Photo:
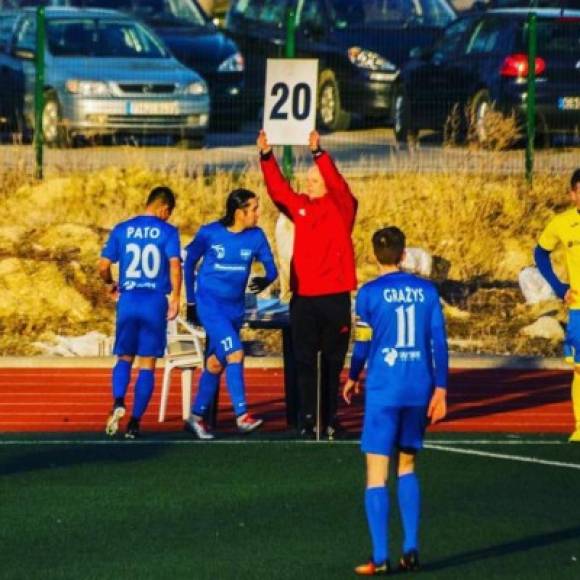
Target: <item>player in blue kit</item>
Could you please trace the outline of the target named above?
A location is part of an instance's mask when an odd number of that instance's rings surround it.
[[[388,545],[389,496],[386,486],[390,459],[395,454],[398,479],[397,494],[404,534],[403,554],[399,566],[402,571],[419,569],[418,534],[420,510],[420,491],[415,469],[415,456],[422,445],[427,419],[434,423],[446,416],[446,389],[448,369],[448,355],[445,323],[437,291],[432,283],[401,271],[399,267],[404,254],[405,236],[397,227],[388,227],[376,232],[372,239],[374,252],[380,266],[381,276],[362,286],[356,298],[356,340],[348,379],[343,390],[343,398],[350,405],[352,392],[359,393],[359,375],[368,360],[364,419],[361,447],[366,456],[366,479],[365,506],[373,550],[371,561],[355,568],[358,575],[388,574],[391,570]]]
[[[166,223],[175,208],[175,196],[168,187],[156,187],[149,193],[144,214],[115,225],[102,252],[98,268],[101,279],[110,286],[113,297],[118,298],[114,352],[118,358],[112,374],[112,385],[114,401],[113,409],[106,423],[106,433],[111,437],[117,433],[120,421],[125,415],[125,396],[131,379],[131,371],[135,356],[139,356],[139,373],[135,384],[133,411],[124,437],[134,439],[140,435],[140,420],[146,410],[154,389],[154,371],[157,358],[164,355],[167,337],[167,320],[174,318],[178,315],[182,278],[179,234],[177,228]],[[119,263],[118,283],[114,281],[112,274],[112,263]]]
[[[255,260],[262,263],[266,275],[253,277],[250,281],[249,290],[258,294],[277,278],[277,271],[269,244],[262,229],[256,227],[259,213],[257,196],[247,189],[236,189],[229,194],[226,205],[226,215],[218,221],[202,226],[188,247],[184,268],[189,320],[198,318],[205,330],[207,338],[205,367],[200,378],[197,396],[192,407],[192,412],[184,428],[200,439],[213,439],[213,435],[208,431],[204,418],[219,386],[220,374],[225,370],[227,387],[232,401],[238,429],[243,433],[247,433],[259,427],[263,421],[252,417],[247,411],[243,370],[243,349],[239,334],[245,313],[244,298],[252,264]],[[196,267],[202,261],[197,272]]]

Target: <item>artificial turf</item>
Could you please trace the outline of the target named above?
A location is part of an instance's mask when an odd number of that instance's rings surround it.
[[[5,437],[0,443],[0,579],[213,579],[327,579],[355,578],[351,568],[367,558],[370,549],[362,501],[364,484],[362,456],[355,444],[314,444],[279,441],[193,444],[172,440],[151,444],[95,444],[90,441],[56,443],[26,441],[9,444]],[[435,578],[580,578],[580,468],[527,463],[489,457],[462,455],[427,448],[420,458],[423,506],[421,557],[424,565],[421,576]],[[507,447],[501,438],[486,445],[461,447],[480,451],[538,458],[580,466],[580,446],[537,443]],[[401,540],[396,506],[391,513],[391,555],[397,559]]]

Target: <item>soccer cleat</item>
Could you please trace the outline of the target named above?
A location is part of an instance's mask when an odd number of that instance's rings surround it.
[[[354,570],[357,575],[365,576],[386,575],[390,574],[391,568],[389,560],[387,560],[381,564],[376,564],[370,559],[369,562],[358,566]]]
[[[416,571],[420,569],[419,559],[417,550],[411,550],[411,551],[404,553],[399,562],[399,570],[404,572],[409,571]]]
[[[580,430],[578,429],[571,434],[568,440],[570,442],[580,443]]]
[[[259,427],[263,423],[263,419],[257,419],[253,417],[248,413],[244,413],[244,414],[237,417],[236,421],[238,429],[241,433],[249,433],[253,431]]]
[[[205,422],[201,417],[191,416],[184,424],[184,430],[191,433],[196,436],[200,440],[211,440],[215,438],[213,434],[209,432],[209,431]]]
[[[121,406],[117,406],[113,408],[113,409],[107,420],[106,425],[105,431],[106,435],[112,437],[118,432],[120,420],[124,417],[125,413],[125,408]]]
[[[140,427],[139,420],[131,418],[128,424],[126,433],[125,434],[125,438],[131,440],[135,440],[141,436],[140,431]]]

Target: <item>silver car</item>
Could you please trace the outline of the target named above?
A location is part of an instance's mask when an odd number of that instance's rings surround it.
[[[160,39],[144,25],[117,11],[100,9],[46,8],[45,101],[42,118],[42,125],[45,142],[52,146],[67,146],[80,137],[116,134],[141,135],[145,134],[170,135],[189,146],[201,146],[207,129],[210,106],[207,85],[197,73],[179,63],[167,50]],[[5,118],[25,133],[34,128],[34,99],[36,35],[36,11],[26,9],[16,12],[0,13],[0,75],[5,79],[0,88]]]

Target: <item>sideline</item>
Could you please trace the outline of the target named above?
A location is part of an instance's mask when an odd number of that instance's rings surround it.
[[[580,470],[580,464],[556,461],[546,460],[535,457],[528,457],[515,455],[511,455],[492,452],[481,451],[472,449],[457,448],[431,443],[429,443],[424,446],[428,449],[453,453],[484,457],[488,458],[508,460],[515,462],[520,462],[529,463]]]
[[[305,441],[291,438],[253,439],[245,439],[227,438],[208,441],[189,439],[150,438],[128,441],[121,439],[105,439],[104,435],[99,439],[39,439],[4,439],[0,438],[0,446],[14,446],[71,445],[75,446],[108,445],[123,445],[130,446],[149,445],[176,446],[199,445],[326,445],[360,446],[360,442],[357,438],[330,442],[325,440],[318,441],[310,440]],[[498,456],[502,458],[519,457],[462,449],[457,449],[445,445],[463,445],[467,446],[494,445],[568,445],[567,441],[554,439],[542,440],[513,440],[506,441],[489,439],[483,440],[443,440],[427,441],[424,446],[428,449],[488,456]]]

